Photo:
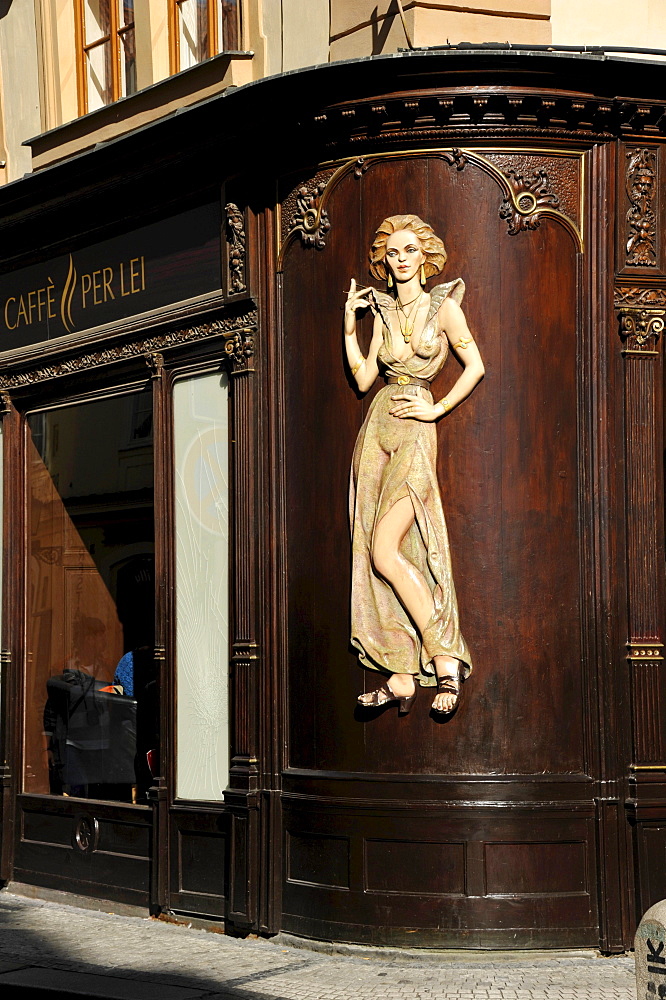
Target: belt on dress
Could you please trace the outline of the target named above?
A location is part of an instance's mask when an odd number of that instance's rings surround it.
[[[387,376],[386,379],[387,384],[397,384],[401,386],[414,385],[430,390],[431,386],[430,381],[412,376],[404,375],[398,376]]]

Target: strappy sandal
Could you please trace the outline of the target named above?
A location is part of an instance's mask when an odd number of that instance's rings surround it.
[[[453,716],[458,709],[461,699],[463,678],[459,667],[457,675],[447,674],[437,677],[437,693],[443,693],[455,695],[455,701],[452,707],[448,709],[439,709],[433,702],[432,710],[441,715],[448,716]]]
[[[413,695],[404,697],[395,695],[389,686],[388,682],[384,682],[381,686],[372,692],[371,700],[364,702],[360,700],[362,696],[357,697],[358,703],[364,708],[374,708],[383,707],[394,702],[399,702],[398,715],[405,715],[409,713],[416,699],[418,687],[415,682],[415,687]]]

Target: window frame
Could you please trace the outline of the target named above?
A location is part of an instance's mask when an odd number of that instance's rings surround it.
[[[130,30],[135,32],[136,16],[128,25],[119,23],[118,4],[123,0],[109,0],[109,32],[89,44],[85,42],[85,0],[74,0],[77,82],[79,115],[88,114],[89,107],[86,62],[89,51],[108,42],[111,46],[111,99],[105,106],[115,102],[123,96],[121,86],[122,75],[121,54],[121,46],[123,38]]]
[[[218,6],[223,0],[206,0],[207,6],[208,42],[206,56],[197,65],[214,56],[231,50],[227,47],[226,37],[219,38],[220,33],[218,29]],[[180,37],[178,29],[179,7],[184,0],[168,0],[168,19],[170,71],[172,75],[181,71],[180,58]],[[241,39],[241,1],[237,0],[236,11],[236,38]],[[223,15],[221,19],[223,35],[227,36],[224,30],[225,23]]]

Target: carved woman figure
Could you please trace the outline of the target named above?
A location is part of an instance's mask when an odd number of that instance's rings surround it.
[[[397,701],[400,714],[408,713],[416,699],[417,685],[438,686],[432,709],[447,716],[458,708],[462,683],[473,667],[469,651],[460,631],[447,534],[436,470],[436,422],[467,398],[484,375],[483,363],[460,306],[465,286],[460,277],[425,291],[426,278],[441,272],[447,259],[444,245],[429,225],[413,214],[387,217],[376,232],[370,253],[370,274],[387,282],[388,294],[368,287],[358,289],[353,278],[346,300],[344,327],[347,360],[360,391],[368,391],[381,372],[387,383],[374,397],[355,445],[350,488],[350,517],[352,533],[352,643],[363,666],[383,673],[386,679],[377,689],[359,696],[359,703],[370,708]],[[444,366],[450,346],[464,368],[445,398],[434,403],[429,384]],[[373,334],[367,358],[360,353],[356,332],[356,311],[369,308],[374,312]]]

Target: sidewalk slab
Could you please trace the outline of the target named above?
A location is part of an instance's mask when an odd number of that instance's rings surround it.
[[[202,996],[202,992],[192,989],[139,982],[133,979],[124,979],[37,967],[25,967],[16,971],[0,973],[0,990],[4,987],[30,988],[69,994],[73,996],[108,998],[110,1000],[194,1000]]]
[[[241,939],[189,926],[135,915],[122,915],[1,891],[0,896],[0,987],[14,985],[27,1000],[34,998],[98,997],[104,1000],[310,1000],[570,1000],[636,1000],[633,955],[605,958],[593,951],[557,952],[481,952],[384,949],[310,942],[281,935],[269,940],[253,936]]]

